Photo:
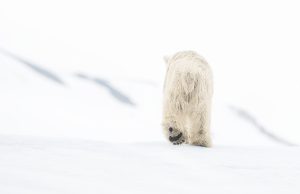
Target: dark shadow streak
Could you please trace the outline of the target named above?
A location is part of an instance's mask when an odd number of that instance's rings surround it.
[[[99,85],[100,85],[108,90],[112,96],[116,98],[119,101],[126,104],[133,106],[135,106],[135,103],[128,97],[124,94],[119,91],[112,86],[111,83],[103,79],[98,78],[94,78],[87,76],[83,74],[76,74],[76,76],[82,79],[83,79],[94,82],[95,83]]]
[[[242,109],[238,107],[233,106],[229,106],[229,108],[237,114],[237,115],[251,123],[254,126],[263,134],[274,141],[275,141],[282,144],[289,146],[296,146],[296,145],[285,140],[273,134],[265,128],[262,124],[257,121],[257,119],[245,110]]]
[[[1,52],[4,54],[25,65],[37,73],[45,77],[50,80],[62,85],[64,85],[64,82],[56,75],[48,70],[47,70],[43,68],[38,65],[32,63],[12,53],[2,49],[0,49],[0,53]]]

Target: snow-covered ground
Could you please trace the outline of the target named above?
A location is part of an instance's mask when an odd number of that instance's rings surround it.
[[[0,193],[21,193],[25,194],[42,193],[87,193],[91,194],[96,193],[192,193],[257,193],[261,194],[270,193],[281,193],[298,194],[300,189],[299,181],[300,175],[300,152],[299,148],[293,147],[266,148],[260,147],[228,146],[218,146],[212,149],[189,146],[175,146],[161,142],[133,143],[106,143],[99,141],[65,140],[66,139],[52,140],[41,138],[36,139],[24,137],[0,136],[0,151],[1,155],[0,166]]]
[[[298,53],[300,43],[298,21],[300,17],[299,6],[291,1],[278,2],[258,1],[183,1],[114,1],[104,2],[88,0],[84,1],[43,1],[31,0],[25,1],[12,0],[0,3],[0,172],[0,194],[71,193],[263,193],[300,193],[300,167],[300,134],[298,118],[300,107]],[[186,145],[173,146],[163,137],[160,124],[161,120],[162,87],[165,69],[163,55],[186,49],[196,50],[208,60],[214,71],[215,88],[212,125],[214,147],[210,149]]]
[[[180,146],[173,146],[164,139],[160,128],[161,104],[161,83],[151,80],[141,80],[134,78],[115,77],[107,74],[105,78],[87,74],[66,74],[53,71],[15,56],[1,53],[0,57],[1,71],[1,90],[0,113],[1,117],[0,152],[0,193],[138,193],[197,193],[201,192],[210,193],[245,193],[298,193],[300,189],[298,182],[300,178],[300,148],[290,145],[278,136],[279,140],[265,133],[255,117],[237,107],[227,105],[217,101],[214,105],[213,130],[214,148],[208,149],[186,145]]]

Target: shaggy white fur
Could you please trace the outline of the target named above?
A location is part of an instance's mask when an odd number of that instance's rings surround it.
[[[190,144],[208,147],[212,145],[210,134],[210,128],[211,106],[213,90],[212,71],[206,60],[195,52],[191,51],[177,52],[172,58],[165,58],[167,68],[164,86],[163,113],[163,120],[162,124],[164,133],[173,144],[180,144],[184,142]]]

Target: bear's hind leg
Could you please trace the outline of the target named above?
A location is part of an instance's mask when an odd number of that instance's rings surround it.
[[[212,142],[210,134],[210,112],[206,109],[202,112],[200,113],[192,116],[191,121],[191,127],[189,131],[188,139],[189,143],[193,145],[197,145],[206,147],[210,147],[212,146]]]
[[[212,145],[211,137],[210,136],[209,132],[206,131],[206,133],[204,130],[200,130],[195,133],[192,133],[189,138],[189,143],[193,145],[196,145],[206,147],[211,147]]]

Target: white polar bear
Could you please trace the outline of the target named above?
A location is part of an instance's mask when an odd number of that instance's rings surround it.
[[[163,111],[163,119],[162,123],[164,132],[167,137],[173,144],[177,145],[185,142],[189,144],[210,147],[212,144],[210,134],[210,128],[211,106],[213,90],[212,72],[210,67],[204,58],[200,56],[195,52],[191,51],[182,51],[184,52],[179,52],[170,58],[165,57],[167,68],[164,86]]]

